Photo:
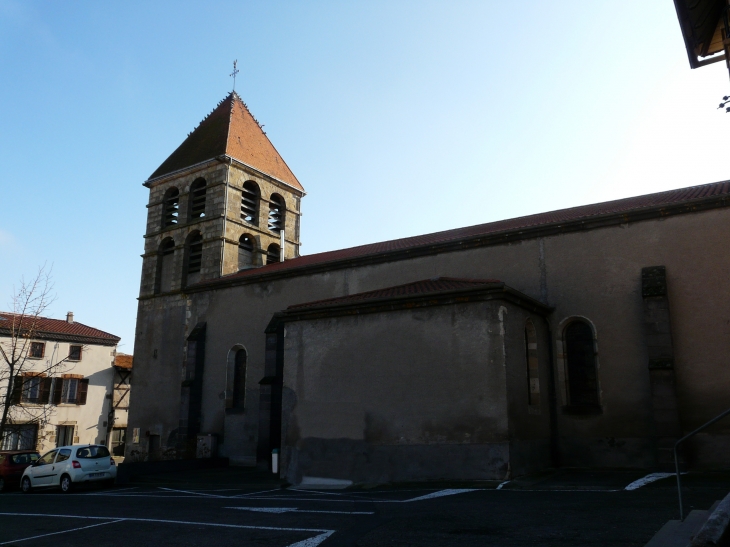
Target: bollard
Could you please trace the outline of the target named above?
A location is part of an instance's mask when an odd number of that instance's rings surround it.
[[[272,452],[272,473],[277,474],[278,474],[279,454],[279,450],[277,449],[273,449]]]

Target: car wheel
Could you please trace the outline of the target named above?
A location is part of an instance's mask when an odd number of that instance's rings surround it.
[[[30,492],[32,487],[30,479],[27,477],[23,477],[22,481],[21,482],[21,489],[23,493],[28,493]]]
[[[72,491],[73,487],[73,483],[69,475],[64,474],[61,478],[60,483],[60,487],[62,492],[64,493],[68,493]]]
[[[0,492],[4,490],[5,488],[5,479],[2,477],[0,477]]]

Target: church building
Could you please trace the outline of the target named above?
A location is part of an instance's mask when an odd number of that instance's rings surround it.
[[[270,465],[273,450],[280,451],[280,475],[293,484],[327,479],[360,483],[446,479],[502,479],[556,466],[665,468],[672,465],[673,442],[730,406],[730,255],[725,248],[730,226],[730,182],[719,182],[300,257],[300,214],[304,189],[235,91],[226,97],[146,181],[149,199],[135,345],[135,388],[131,396],[126,451],[132,459],[194,458],[197,435],[215,435],[219,454],[237,465]],[[692,439],[682,456],[688,466],[725,468],[730,462],[730,425],[721,422]]]

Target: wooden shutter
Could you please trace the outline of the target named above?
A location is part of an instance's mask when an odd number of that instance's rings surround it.
[[[40,397],[39,404],[48,404],[50,401],[51,388],[53,379],[49,377],[41,378],[40,393]]]
[[[89,381],[88,379],[78,380],[78,390],[76,400],[76,405],[86,405],[88,387]]]
[[[23,377],[20,375],[16,375],[11,395],[10,402],[11,405],[15,405],[20,404],[23,384]]]
[[[54,381],[52,404],[57,405],[61,404],[62,394],[63,378],[55,378]]]

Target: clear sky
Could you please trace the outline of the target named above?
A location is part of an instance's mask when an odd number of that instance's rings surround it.
[[[690,71],[672,0],[518,2],[476,1],[361,1],[51,2],[0,0],[0,310],[7,307],[15,283],[44,263],[52,265],[57,297],[50,314],[59,318],[72,309],[78,321],[122,336],[121,351],[132,352],[148,192],[141,184],[231,89],[232,60],[239,59],[237,89],[309,194],[303,199],[302,254],[317,252],[730,178],[727,150],[730,116],[715,108],[730,88],[724,63]]]

